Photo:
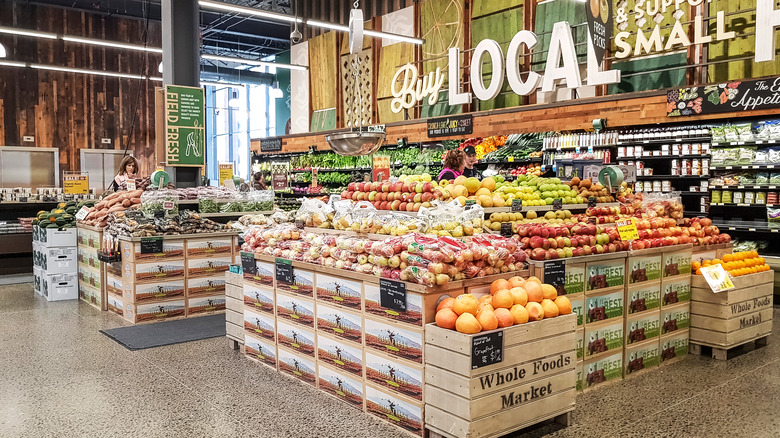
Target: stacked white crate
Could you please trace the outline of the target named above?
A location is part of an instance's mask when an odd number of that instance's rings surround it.
[[[34,277],[35,292],[50,301],[56,301],[78,299],[77,232],[76,228],[69,228],[64,230],[33,227]]]

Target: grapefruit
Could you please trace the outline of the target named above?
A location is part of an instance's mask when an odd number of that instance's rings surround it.
[[[523,324],[529,321],[529,316],[528,312],[524,306],[518,304],[514,304],[510,310],[510,314],[512,315],[515,324]]]
[[[458,316],[451,308],[444,308],[436,312],[435,319],[436,325],[443,328],[450,329],[455,329]]]
[[[464,313],[457,317],[455,327],[458,332],[469,334],[474,334],[478,333],[482,331],[482,327],[473,314],[469,313]]]
[[[476,298],[471,294],[461,294],[455,298],[452,308],[456,314],[461,315],[465,313],[469,313],[475,315],[478,309],[479,304]]]
[[[449,308],[451,309],[455,300],[451,297],[447,297],[440,301],[436,308],[437,312],[440,310],[444,308]]]
[[[503,328],[512,326],[515,322],[513,317],[509,309],[503,308],[499,308],[494,311],[496,317],[498,321],[498,327]]]
[[[471,177],[466,179],[465,183],[462,184],[468,189],[468,190],[470,194],[472,194],[476,193],[479,188],[481,187],[481,183],[478,178],[472,177]]]

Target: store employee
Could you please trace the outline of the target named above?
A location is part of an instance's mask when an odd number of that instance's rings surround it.
[[[468,146],[464,149],[465,155],[465,165],[463,173],[464,177],[472,177],[481,178],[480,172],[474,167],[478,162],[476,155],[476,149],[472,146]]]
[[[135,179],[139,168],[137,161],[134,157],[128,155],[123,158],[119,166],[119,171],[115,177],[111,187],[112,191],[118,191],[123,183],[130,179]]]

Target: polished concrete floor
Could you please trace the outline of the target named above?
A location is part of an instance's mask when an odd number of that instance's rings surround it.
[[[124,324],[118,318],[77,302],[48,303],[33,293],[31,284],[0,286],[0,437],[210,437],[214,436],[251,437],[386,437],[407,436],[369,415],[360,413],[320,392],[243,358],[239,352],[230,349],[226,340],[220,338],[131,352],[98,332]],[[693,356],[674,364],[579,395],[573,425],[562,429],[549,425],[515,436],[526,437],[780,437],[780,343],[775,333],[767,346],[724,362]]]

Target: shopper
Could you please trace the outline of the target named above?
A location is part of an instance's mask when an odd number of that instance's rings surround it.
[[[454,149],[447,152],[444,159],[444,167],[438,177],[438,181],[446,180],[451,181],[462,175],[465,167],[466,157],[463,151],[458,149]]]
[[[256,190],[267,190],[267,187],[265,183],[265,173],[261,171],[262,172],[256,172],[253,176],[253,188]]]
[[[119,171],[115,177],[110,189],[117,192],[121,187],[128,179],[135,179],[139,168],[137,161],[133,156],[128,155],[123,158],[119,166]]]
[[[465,157],[465,165],[463,173],[464,177],[472,177],[481,178],[480,172],[474,167],[478,162],[476,155],[476,149],[472,146],[468,146],[464,149]]]

